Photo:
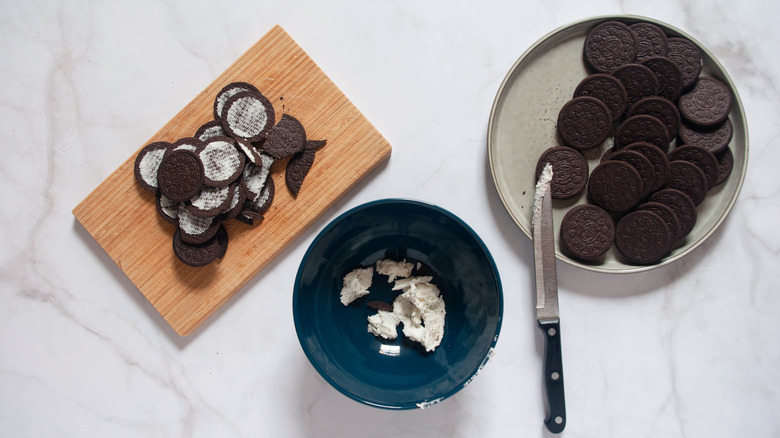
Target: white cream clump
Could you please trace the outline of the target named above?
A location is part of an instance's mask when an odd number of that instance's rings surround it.
[[[402,331],[406,337],[423,345],[426,350],[430,352],[440,345],[443,337],[446,311],[444,301],[437,286],[431,283],[432,277],[425,276],[423,277],[412,277],[408,279],[396,281],[393,290],[400,290],[404,292],[396,298],[393,304],[393,312],[403,325]]]
[[[370,267],[356,269],[347,274],[343,279],[343,286],[340,295],[341,303],[345,306],[349,305],[352,301],[369,293],[369,289],[372,283],[373,267],[369,266]]]
[[[533,219],[532,224],[536,223],[541,213],[542,203],[543,198],[550,186],[553,176],[553,171],[551,163],[546,163],[540,175],[536,185],[535,190],[533,209]]]
[[[386,339],[395,339],[397,336],[397,327],[400,321],[393,311],[378,310],[377,314],[371,315],[368,318],[368,331],[375,336],[380,336]]]
[[[414,268],[414,264],[410,263],[405,260],[399,262],[389,259],[384,259],[376,262],[376,267],[377,273],[388,276],[387,283],[392,283],[397,278],[405,278],[410,276],[413,268]]]

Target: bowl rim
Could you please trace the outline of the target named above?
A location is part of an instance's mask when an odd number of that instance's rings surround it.
[[[486,245],[476,232],[466,223],[453,213],[437,205],[423,201],[404,198],[385,198],[364,203],[350,209],[341,214],[328,223],[317,235],[312,241],[302,259],[297,272],[294,285],[292,303],[294,324],[299,343],[309,362],[324,379],[334,388],[344,395],[357,402],[374,407],[393,410],[422,409],[438,403],[452,396],[468,385],[480,373],[491,357],[499,337],[503,318],[503,289],[497,265]],[[496,280],[498,296],[498,314],[495,332],[488,350],[477,367],[471,371],[463,381],[445,393],[431,399],[415,400],[403,403],[394,404],[388,403],[379,403],[367,400],[347,390],[334,381],[316,361],[302,339],[302,330],[297,302],[304,269],[312,252],[323,237],[340,222],[353,215],[363,210],[386,204],[407,204],[425,208],[451,219],[465,230],[474,240],[485,256],[491,267]]]

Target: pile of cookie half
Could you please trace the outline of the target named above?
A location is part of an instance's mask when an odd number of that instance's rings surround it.
[[[233,82],[224,87],[216,96],[213,108],[214,119],[202,125],[192,137],[182,138],[172,143],[160,141],[150,143],[141,149],[136,158],[134,170],[137,183],[143,188],[155,194],[157,211],[162,219],[177,226],[173,235],[173,252],[181,262],[194,267],[204,266],[227,253],[228,235],[223,222],[233,219],[251,225],[261,222],[272,203],[275,193],[274,179],[270,176],[272,166],[275,162],[289,157],[285,173],[286,184],[292,195],[297,196],[305,177],[314,161],[316,151],[326,144],[325,140],[308,140],[303,125],[294,116],[283,114],[277,124],[273,105],[254,85],[244,82]]]

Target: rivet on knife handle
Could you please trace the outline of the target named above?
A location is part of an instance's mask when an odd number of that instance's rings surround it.
[[[539,320],[538,325],[544,335],[545,343],[543,363],[544,377],[544,382],[547,404],[547,415],[544,422],[548,430],[553,433],[561,433],[566,426],[566,415],[564,389],[564,379],[562,361],[560,330],[560,324],[558,320]]]

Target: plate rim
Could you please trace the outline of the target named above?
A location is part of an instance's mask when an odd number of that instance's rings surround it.
[[[732,111],[736,110],[744,125],[744,159],[734,193],[720,216],[709,230],[679,253],[660,262],[650,265],[633,265],[623,264],[628,268],[619,270],[606,269],[597,265],[583,263],[565,256],[556,245],[555,258],[570,265],[589,271],[610,274],[629,274],[648,271],[674,263],[692,252],[718,230],[734,206],[743,186],[749,159],[749,130],[743,104],[735,84],[726,70],[714,54],[696,39],[678,28],[660,20],[644,16],[627,14],[593,16],[573,21],[557,27],[544,35],[527,48],[513,64],[502,80],[492,104],[487,128],[487,158],[494,187],[504,209],[527,238],[531,238],[530,230],[527,230],[509,206],[505,194],[501,189],[494,163],[494,154],[493,147],[495,131],[495,125],[499,107],[516,72],[528,57],[551,38],[573,27],[610,20],[624,21],[644,21],[666,28],[692,41],[710,59],[734,94],[733,98]]]
[[[497,264],[487,246],[474,229],[459,217],[445,208],[429,202],[408,198],[383,198],[366,202],[351,208],[337,216],[326,225],[311,242],[300,262],[293,287],[292,303],[294,324],[298,341],[308,360],[322,378],[342,394],[353,400],[366,405],[383,409],[396,410],[422,409],[442,401],[454,395],[471,383],[489,361],[497,343],[502,328],[504,304],[503,288]],[[297,303],[299,298],[301,280],[306,263],[319,242],[327,233],[339,223],[360,211],[382,204],[409,204],[432,210],[453,220],[465,230],[475,241],[488,260],[495,276],[498,296],[498,312],[495,331],[489,347],[487,351],[477,367],[469,372],[468,376],[460,383],[445,393],[433,399],[420,399],[398,404],[380,403],[370,401],[351,392],[334,381],[314,359],[311,353],[304,343],[302,337],[304,333],[301,325],[299,311]]]

